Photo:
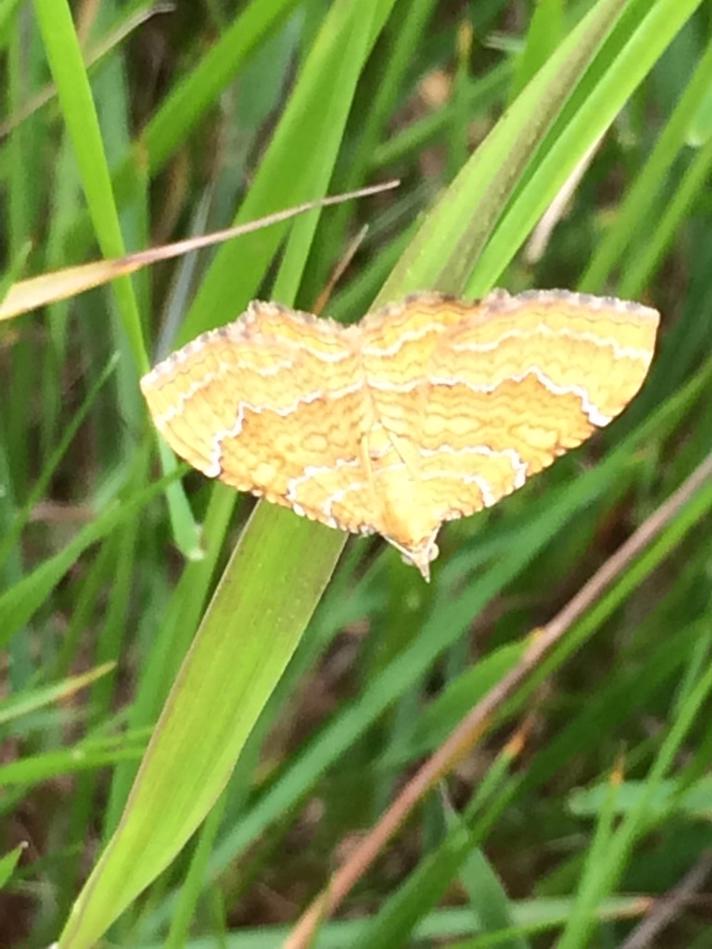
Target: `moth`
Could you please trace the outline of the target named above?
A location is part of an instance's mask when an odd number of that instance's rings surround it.
[[[162,361],[140,383],[156,427],[176,453],[202,473],[335,528],[359,534],[379,533],[428,579],[441,524],[491,506],[616,417],[640,389],[652,360],[659,318],[657,310],[636,303],[557,290],[536,290],[515,295],[499,290],[478,301],[468,302],[437,293],[419,293],[374,311],[349,326],[276,304],[255,301],[234,322],[203,334]]]

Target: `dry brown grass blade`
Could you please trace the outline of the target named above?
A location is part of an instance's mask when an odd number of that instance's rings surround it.
[[[283,949],[308,949],[319,923],[334,911],[371,865],[426,793],[468,753],[486,731],[495,713],[522,683],[572,626],[600,597],[626,566],[652,542],[712,475],[712,455],[709,455],[686,480],[631,536],[604,564],[549,623],[532,634],[529,646],[519,663],[492,688],[462,720],[436,752],[425,762],[405,786],[377,823],[363,838],[333,875],[328,886],[306,909],[283,944]]]
[[[73,296],[160,261],[213,245],[284,221],[312,210],[375,194],[398,186],[399,181],[394,179],[380,184],[308,202],[277,212],[247,223],[135,253],[117,259],[96,261],[27,279],[13,284],[0,304],[0,320],[16,317],[44,305]]]
[[[313,313],[320,315],[328,303],[337,284],[350,265],[354,257],[366,236],[368,229],[367,223],[359,231],[347,247],[344,253],[334,268],[325,286],[317,298],[312,308]]]
[[[545,253],[553,232],[557,225],[566,214],[574,195],[605,137],[605,133],[597,138],[583,156],[546,211],[542,216],[524,250],[524,258],[531,267],[541,260]]]

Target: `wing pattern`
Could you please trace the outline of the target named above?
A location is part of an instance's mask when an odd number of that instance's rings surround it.
[[[155,423],[174,451],[204,473],[333,526],[352,532],[378,532],[407,555],[427,577],[429,561],[437,554],[434,537],[443,522],[490,506],[618,415],[641,387],[653,355],[659,315],[653,309],[619,300],[557,291],[531,291],[513,297],[499,290],[472,304],[437,294],[419,294],[365,316],[359,324],[348,327],[273,304],[253,303],[236,322],[202,335],[163,362],[141,381]]]

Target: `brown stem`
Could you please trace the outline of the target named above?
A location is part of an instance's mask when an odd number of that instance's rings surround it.
[[[653,945],[657,936],[680,913],[682,909],[702,886],[712,869],[712,851],[704,850],[697,862],[674,888],[652,903],[649,914],[631,933],[619,949],[647,949]]]
[[[712,477],[712,455],[707,457],[683,483],[628,539],[596,572],[552,620],[533,635],[529,646],[519,662],[466,715],[436,752],[423,764],[374,826],[363,838],[333,875],[327,888],[318,895],[301,916],[283,945],[283,949],[307,949],[321,920],[333,912],[363,875],[425,794],[468,753],[485,732],[492,717],[504,701],[511,696],[543,658],[561,639],[574,622],[594,603],[623,569],[655,539],[702,485]]]

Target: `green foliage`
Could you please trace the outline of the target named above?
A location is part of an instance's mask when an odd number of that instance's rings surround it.
[[[104,256],[251,219],[313,198],[399,175],[398,191],[303,216],[176,262],[2,326],[0,440],[0,643],[8,650],[0,722],[9,750],[1,764],[0,943],[87,949],[109,932],[114,946],[276,946],[349,849],[350,837],[372,826],[421,759],[436,750],[474,704],[511,674],[537,634],[639,525],[658,515],[674,491],[710,453],[712,260],[709,11],[697,0],[448,4],[442,0],[212,0],[150,15],[149,3],[85,5],[93,20],[77,23],[66,0],[0,1],[7,134],[0,143],[6,282]],[[363,223],[370,228],[326,310],[352,321],[374,303],[430,287],[478,295],[492,287],[567,286],[646,299],[664,313],[659,350],[645,390],[618,423],[486,514],[447,526],[430,587],[378,540],[353,539],[264,504],[256,505],[179,467],[148,425],[137,382],[150,357],[236,316],[255,295],[310,308]],[[315,946],[601,946],[620,944],[655,898],[673,887],[708,851],[712,607],[709,594],[712,489],[708,478],[606,587],[526,681],[499,704],[479,743],[386,845],[347,899],[347,914],[322,922]],[[585,160],[588,167],[535,262],[521,249],[562,188]],[[705,936],[705,919],[687,899],[665,931],[665,945],[684,947]]]

